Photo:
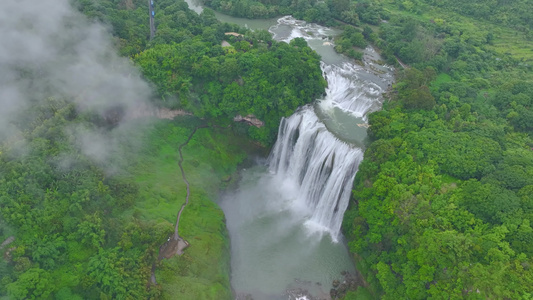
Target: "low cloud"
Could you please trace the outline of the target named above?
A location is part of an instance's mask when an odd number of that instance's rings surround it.
[[[71,6],[69,0],[3,0],[0,12],[0,142],[17,134],[17,129],[13,124],[24,110],[50,97],[66,99],[75,103],[78,111],[93,111],[105,117],[109,112],[117,109],[123,114],[141,109],[149,109],[148,99],[153,95],[148,84],[141,79],[139,72],[128,59],[118,56],[112,42],[112,38],[103,26],[89,20]],[[80,147],[84,153],[100,162],[107,159],[110,148],[117,144],[112,141],[112,137],[100,131],[75,130]]]

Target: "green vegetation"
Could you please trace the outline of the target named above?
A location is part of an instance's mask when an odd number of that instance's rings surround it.
[[[183,236],[192,244],[180,258],[158,262],[156,276],[160,285],[148,285],[151,264],[157,261],[158,248],[173,231],[176,214],[184,199],[185,189],[177,164],[177,146],[186,140],[192,129],[200,121],[190,117],[172,121],[145,120],[133,127],[113,134],[120,139],[122,147],[113,159],[112,165],[124,167],[119,173],[110,176],[107,167],[95,163],[81,152],[76,138],[65,135],[64,127],[74,124],[94,129],[98,125],[87,121],[91,116],[77,114],[69,102],[50,99],[41,106],[33,109],[46,117],[23,128],[29,151],[25,156],[18,155],[21,143],[16,141],[4,145],[1,150],[0,199],[2,220],[0,238],[3,242],[12,233],[16,238],[1,265],[2,283],[0,292],[14,299],[30,298],[89,299],[105,297],[116,298],[141,298],[160,297],[171,300],[178,293],[189,299],[219,299],[231,297],[229,282],[229,246],[222,212],[213,201],[218,188],[245,157],[243,140],[226,130],[200,129],[184,151],[185,159],[184,165],[191,184],[192,193],[189,205],[184,212],[180,228]],[[130,147],[133,142],[141,148]]]
[[[236,170],[237,164],[243,161],[246,153],[242,150],[251,147],[243,143],[243,139],[226,130],[208,128],[198,130],[183,151],[184,159],[184,170],[190,183],[191,193],[189,204],[184,211],[180,224],[180,233],[191,245],[180,258],[160,261],[157,266],[156,277],[161,287],[162,299],[174,299],[176,294],[186,299],[231,299],[231,291],[229,283],[229,244],[223,213],[214,202],[220,188]],[[136,182],[140,187],[140,194],[146,193],[132,210],[140,219],[159,220],[163,226],[169,227],[175,220],[177,211],[185,199],[185,189],[177,163],[178,156],[178,145],[183,143],[199,120],[190,117],[169,121],[161,121],[152,129],[146,131],[144,137],[147,148],[142,156],[132,157],[137,164],[132,165],[131,175],[126,181]],[[165,188],[175,190],[165,196]],[[157,171],[147,173],[147,169]]]
[[[165,238],[169,231],[153,223],[137,219],[125,219],[120,217],[122,211],[133,204],[138,194],[136,187],[106,176],[104,169],[96,165],[75,146],[78,140],[65,134],[63,130],[67,123],[90,127],[96,126],[84,120],[88,117],[76,115],[74,106],[66,102],[50,99],[32,110],[42,113],[39,121],[19,125],[25,134],[26,145],[22,145],[22,140],[3,145],[1,157],[0,191],[1,217],[16,238],[2,264],[2,283],[0,292],[14,299],[33,298],[49,298],[56,294],[65,297],[80,294],[87,298],[99,298],[100,294],[112,297],[145,297],[157,291],[145,288],[150,271],[147,267],[154,258],[160,240]],[[28,149],[26,155],[18,155],[21,147]],[[2,231],[0,237],[3,241],[7,236]]]
[[[330,26],[338,24],[338,21],[354,25],[359,25],[361,21],[374,25],[378,25],[381,19],[388,19],[387,12],[382,9],[381,3],[369,0],[358,1],[352,2],[348,0],[336,0],[322,1],[308,0],[300,1],[294,0],[290,1],[266,0],[206,0],[204,4],[217,10],[233,16],[251,18],[267,18],[282,15],[292,15],[296,18],[310,22],[314,22]]]
[[[143,70],[146,77],[157,83],[161,94],[165,95],[177,92],[180,96],[176,105],[193,112],[198,116],[207,117],[225,126],[238,114],[245,116],[252,114],[261,120],[265,120],[265,128],[250,128],[249,133],[252,137],[266,144],[272,143],[276,135],[279,122],[282,116],[289,116],[295,108],[310,102],[324,90],[325,82],[321,75],[318,55],[311,50],[303,40],[295,40],[289,44],[272,42],[272,47],[253,39],[254,47],[249,41],[232,38],[233,46],[223,49],[220,45],[202,42],[199,37],[197,41],[168,45],[158,45],[147,50],[135,57],[135,61]]]
[[[387,63],[396,64],[398,59],[409,65],[398,73],[398,79],[383,110],[370,115],[370,143],[354,183],[354,200],[345,215],[344,229],[349,241],[350,251],[357,254],[358,268],[364,275],[374,296],[385,299],[468,298],[529,299],[533,292],[533,249],[529,246],[533,240],[533,231],[530,226],[533,219],[533,140],[531,134],[533,127],[533,78],[532,74],[533,43],[529,42],[524,16],[518,13],[505,22],[492,18],[502,10],[519,10],[527,1],[500,6],[468,2],[449,1],[430,6],[429,1],[381,2],[390,19],[379,26],[378,38],[371,42],[379,46]],[[488,8],[471,14],[464,8],[474,3]]]
[[[344,297],[345,300],[369,300],[373,299],[373,297],[371,293],[365,288],[361,286],[359,287],[358,287],[356,291],[348,291]]]
[[[398,39],[411,40],[410,47],[402,49],[406,62],[425,61],[418,56],[433,56],[442,45],[426,42],[427,38],[436,43],[445,36],[468,40],[472,46],[477,47],[481,44],[490,44],[492,49],[502,54],[513,54],[513,59],[523,59],[531,56],[532,45],[526,41],[533,41],[533,2],[529,0],[495,2],[487,0],[463,1],[458,0],[450,1],[418,0],[388,0],[384,1],[366,0],[290,1],[252,0],[206,0],[204,4],[214,9],[230,15],[249,18],[265,18],[290,14],[296,18],[329,26],[335,26],[340,24],[357,26],[366,25],[360,31],[370,43],[378,42],[371,28],[389,21],[393,15],[396,19],[390,27],[399,27],[406,32],[394,32]],[[358,60],[361,56],[354,47],[360,47],[365,44],[358,37],[352,40],[352,33],[343,33],[337,43],[337,51]],[[421,21],[427,24],[415,28],[414,24],[401,24],[407,20],[398,21],[403,17],[411,21]],[[390,28],[386,26],[380,26],[382,34],[390,34]],[[392,42],[395,38],[388,36],[385,41]],[[450,47],[458,47],[452,43],[453,39],[449,43]],[[378,48],[389,48],[378,43]],[[394,59],[390,58],[389,63],[396,63]],[[422,43],[430,48],[424,50]],[[385,51],[385,56],[392,53]],[[390,49],[398,53],[397,49]],[[453,56],[453,51],[448,53]]]
[[[87,0],[74,0],[73,3],[81,11],[90,18],[106,24],[111,27],[115,38],[115,43],[119,49],[121,55],[130,56],[140,52],[147,47],[150,32],[148,19],[148,1],[140,0],[124,1],[117,4],[118,1],[107,1],[103,0],[99,1]]]
[[[335,48],[337,52],[342,53],[356,60],[362,60],[363,54],[360,50],[365,48],[369,42],[374,42],[377,38],[372,29],[368,25],[361,29],[357,29],[352,26],[358,26],[363,23],[374,25],[378,25],[382,19],[388,19],[388,13],[384,10],[380,2],[367,0],[363,1],[336,0],[322,1],[307,0],[301,1],[239,0],[208,0],[203,3],[214,9],[233,16],[251,18],[265,18],[288,14],[292,15],[296,18],[329,26],[335,26],[345,24],[342,27],[343,31],[335,40]]]
[[[414,10],[423,12],[426,6],[423,4],[432,5],[448,10],[456,12],[465,16],[472,17],[481,20],[486,20],[490,22],[503,25],[517,29],[521,31],[530,32],[533,28],[533,2],[530,0],[522,0],[509,2],[505,1],[475,0],[473,1],[462,1],[458,0],[444,1],[425,0],[419,1],[416,0],[412,1],[402,1],[400,4],[408,10]],[[395,1],[399,3],[400,1]]]
[[[366,31],[362,32],[354,27],[349,25],[343,27],[343,31],[340,35],[336,37],[335,42],[335,50],[340,53],[342,53],[353,59],[360,60],[362,59],[363,55],[362,51],[357,51],[354,47],[361,49],[365,49],[368,43],[365,39],[366,38],[370,39],[375,37],[371,28],[365,25],[365,30]]]
[[[288,116],[298,107],[313,101],[324,92],[326,83],[321,74],[319,56],[309,48],[303,39],[296,39],[289,44],[273,41],[269,33],[265,31],[251,32],[234,25],[218,23],[212,10],[205,9],[200,16],[188,9],[187,3],[171,0],[158,0],[156,7],[156,20],[157,30],[155,38],[143,49],[134,53],[129,50],[142,48],[142,44],[115,26],[112,31],[120,40],[123,53],[131,53],[134,61],[142,70],[145,77],[154,84],[161,100],[154,101],[160,106],[185,109],[200,117],[205,117],[220,125],[228,126],[236,115],[253,115],[264,122],[265,126],[260,128],[247,126],[242,128],[254,139],[266,145],[273,143],[281,117]],[[135,12],[127,16],[127,9],[120,6],[99,17],[104,21],[114,25],[119,17],[125,15],[126,19],[120,22],[127,24],[137,21]],[[99,6],[111,7],[108,0],[99,0],[100,5],[90,4],[83,4],[82,9],[88,16],[99,16]],[[145,27],[138,27],[135,36],[148,33]],[[220,46],[224,39],[232,45],[228,47]],[[238,32],[241,36],[224,35],[227,32]],[[140,6],[146,5],[145,1],[133,1]]]

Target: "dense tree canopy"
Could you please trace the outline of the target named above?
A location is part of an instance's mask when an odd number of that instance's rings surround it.
[[[478,19],[485,20],[504,25],[514,27],[520,30],[533,30],[533,2],[530,0],[506,1],[477,0],[471,1],[462,1],[458,0],[444,1],[428,0],[418,1],[407,1],[412,3],[412,7],[418,6],[423,3],[454,11],[467,16],[471,16]],[[421,10],[424,8],[419,8],[417,9]]]
[[[383,56],[393,65],[399,58],[406,66],[398,75],[398,80],[382,110],[369,116],[371,142],[355,181],[354,201],[345,216],[345,227],[351,251],[358,254],[359,265],[377,296],[387,299],[465,298],[529,299],[533,292],[533,249],[529,246],[533,238],[533,231],[530,226],[533,219],[531,189],[533,170],[533,146],[531,121],[532,95],[531,55],[514,55],[495,51],[494,40],[499,39],[485,30],[499,27],[476,27],[476,22],[465,18],[452,22],[426,17],[425,6],[418,6],[414,0],[401,3],[388,22],[380,25],[379,36],[374,42],[381,47]],[[481,4],[477,2],[440,2],[431,4],[454,11]],[[526,2],[494,7],[485,11],[487,15],[510,8],[517,9]],[[462,9],[462,14],[481,18],[483,12],[469,13]],[[501,20],[489,20],[502,25]],[[522,22],[514,18],[513,25]]]
[[[265,144],[271,144],[276,136],[278,124],[281,117],[290,115],[297,107],[313,101],[323,93],[326,83],[322,76],[319,56],[307,46],[304,40],[298,39],[288,44],[273,41],[269,33],[263,31],[251,32],[232,24],[221,24],[216,19],[212,10],[206,9],[199,15],[188,9],[187,3],[168,0],[161,0],[156,3],[156,20],[157,30],[155,38],[140,51],[132,52],[126,49],[136,49],[143,46],[130,37],[124,36],[126,44],[120,45],[123,53],[133,54],[134,62],[141,67],[144,76],[155,85],[161,100],[156,100],[158,105],[173,108],[186,109],[201,117],[206,117],[225,125],[237,115],[254,115],[266,123],[263,128],[246,128],[251,137]],[[124,20],[116,16],[118,12],[104,14],[101,19],[113,23],[116,18],[122,22],[134,22],[135,15],[124,15]],[[96,4],[87,4],[83,6],[84,12],[90,16],[100,16]],[[119,38],[124,34],[113,25],[113,33]],[[147,34],[145,28],[138,28],[136,35]],[[225,35],[226,32],[239,32],[241,36]],[[232,45],[225,47],[221,45],[224,39]],[[104,7],[107,1],[101,1]]]
[[[250,18],[265,18],[291,14],[296,18],[310,22],[314,22],[327,25],[336,25],[338,20],[354,25],[359,25],[361,21],[374,25],[378,25],[381,19],[387,19],[388,15],[379,2],[367,0],[360,1],[338,0],[319,1],[313,0],[272,1],[270,0],[209,0],[203,2],[208,6],[220,11],[234,16]]]
[[[43,299],[60,292],[69,294],[72,288],[90,298],[98,297],[101,293],[114,297],[129,298],[148,297],[150,291],[145,288],[149,273],[146,267],[152,259],[158,242],[168,233],[155,228],[153,223],[139,220],[127,223],[118,217],[122,210],[128,209],[138,195],[137,187],[105,177],[103,170],[81,152],[77,145],[76,137],[66,135],[65,125],[74,122],[91,127],[96,125],[82,121],[86,118],[77,114],[73,105],[65,101],[49,99],[40,106],[31,108],[43,116],[40,122],[25,123],[23,129],[27,144],[19,146],[30,150],[24,157],[19,157],[18,146],[13,145],[2,149],[0,180],[0,213],[3,229],[11,228],[17,232],[16,249],[10,254],[12,263],[2,262],[2,269],[11,275],[2,277],[1,293],[7,292],[15,299]],[[123,239],[136,240],[135,247],[127,246]],[[68,166],[64,164],[68,157],[72,157]],[[69,280],[57,280],[60,274]]]

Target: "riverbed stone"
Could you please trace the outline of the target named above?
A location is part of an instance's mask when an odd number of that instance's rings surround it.
[[[344,283],[343,283],[339,285],[338,289],[338,293],[342,293],[346,292],[347,288],[347,285]]]
[[[332,299],[335,299],[337,295],[337,290],[333,288],[331,289],[330,290],[330,295]]]

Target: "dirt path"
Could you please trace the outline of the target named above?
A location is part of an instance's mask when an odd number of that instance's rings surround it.
[[[164,244],[160,246],[159,251],[159,255],[157,261],[158,262],[164,258],[168,259],[176,255],[180,256],[184,253],[184,249],[188,247],[189,243],[179,235],[179,224],[182,213],[189,202],[190,194],[190,185],[188,181],[182,165],[184,160],[182,150],[182,148],[188,144],[193,137],[197,130],[203,128],[207,128],[207,125],[203,125],[195,127],[191,133],[186,141],[178,147],[178,150],[180,158],[178,162],[179,167],[181,172],[182,178],[186,186],[186,196],[185,201],[180,208],[177,214],[177,219],[175,227],[174,233]],[[156,263],[154,261],[151,272],[151,281],[153,284],[157,284],[155,275]]]
[[[396,56],[395,57],[396,59],[403,69],[409,69],[410,67],[409,65],[405,64]]]
[[[180,145],[178,149],[180,157],[180,160],[178,161],[178,165],[180,169],[184,183],[186,184],[186,200],[184,204],[183,203],[177,215],[177,220],[175,228],[173,239],[178,240],[176,239],[180,239],[180,237],[178,233],[179,227],[179,223],[181,215],[184,209],[189,202],[190,192],[190,185],[186,177],[182,164],[184,159],[183,160],[182,148],[188,144],[198,129],[208,127],[206,125],[200,126],[199,126],[195,128],[191,134],[189,136],[186,142]]]

